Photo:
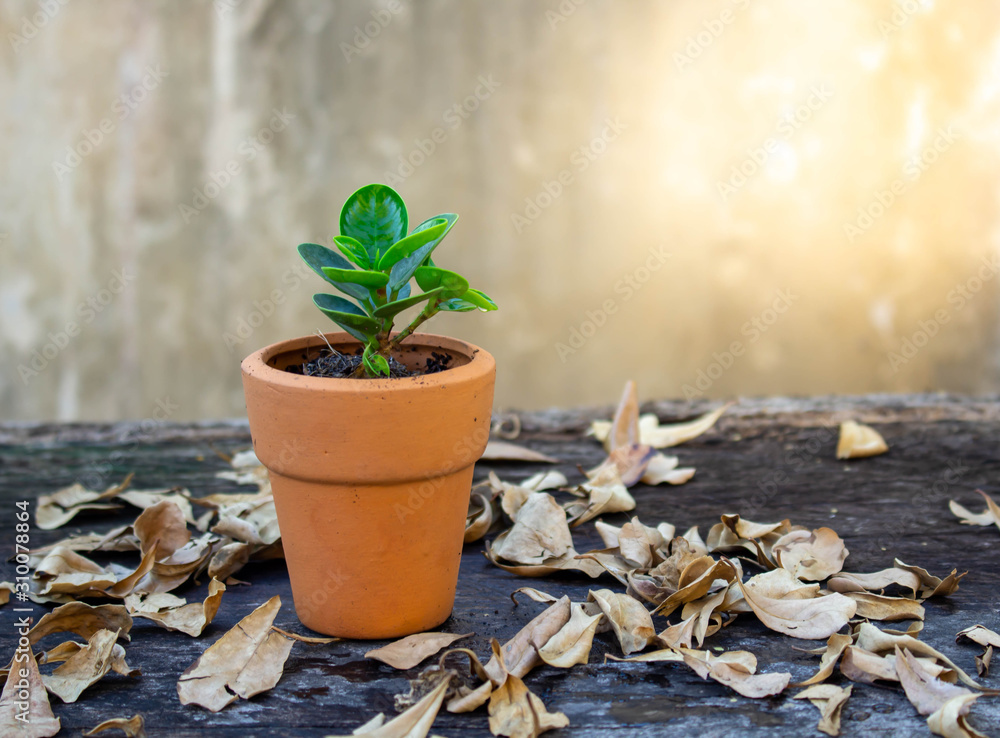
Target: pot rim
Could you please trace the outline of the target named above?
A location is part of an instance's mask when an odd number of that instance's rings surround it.
[[[271,366],[268,362],[274,357],[283,353],[325,345],[324,338],[332,344],[352,343],[360,346],[361,342],[346,332],[336,331],[321,335],[315,334],[280,341],[253,352],[242,361],[241,368],[244,375],[269,384],[301,390],[332,391],[358,390],[381,391],[413,389],[467,380],[492,370],[495,365],[492,355],[480,347],[457,338],[429,333],[415,333],[406,339],[402,346],[418,346],[440,349],[465,355],[470,361],[437,373],[395,378],[352,378],[314,377],[291,373]]]

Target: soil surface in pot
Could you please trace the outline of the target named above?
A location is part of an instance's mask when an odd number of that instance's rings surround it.
[[[352,354],[339,352],[330,348],[324,348],[319,356],[303,363],[290,365],[285,368],[287,372],[309,376],[337,378],[350,378],[362,363],[362,348]],[[396,378],[411,377],[437,373],[449,368],[453,359],[452,355],[441,352],[432,352],[430,357],[426,358],[423,366],[412,368],[405,365],[393,357],[389,357],[390,377]]]

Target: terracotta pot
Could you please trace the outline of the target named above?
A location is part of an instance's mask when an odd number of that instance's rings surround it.
[[[433,350],[453,355],[452,367],[440,373],[400,379],[338,379],[302,376],[284,371],[285,367],[315,357],[326,342],[314,335],[274,344],[249,355],[242,364],[244,390],[255,452],[269,471],[297,615],[305,626],[321,633],[350,638],[381,640],[433,629],[449,617],[454,603],[473,469],[488,441],[496,365],[490,353],[457,339],[428,334],[414,334],[395,357],[412,368],[422,364]],[[325,338],[337,349],[353,353],[360,345],[346,333],[330,333]]]

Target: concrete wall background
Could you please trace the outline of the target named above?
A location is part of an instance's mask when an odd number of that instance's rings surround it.
[[[332,327],[309,300],[325,284],[298,265],[294,247],[303,240],[329,243],[343,199],[360,184],[392,178],[416,221],[446,210],[462,216],[438,255],[499,301],[499,313],[438,317],[428,327],[475,341],[495,353],[499,363],[497,406],[530,408],[612,402],[626,378],[638,379],[643,398],[692,395],[944,390],[1000,391],[997,290],[1000,66],[1000,6],[988,0],[949,3],[771,0],[579,0],[269,1],[3,0],[0,14],[0,418],[13,419],[201,418],[242,414],[239,359],[268,342]],[[784,293],[788,310],[768,312]]]

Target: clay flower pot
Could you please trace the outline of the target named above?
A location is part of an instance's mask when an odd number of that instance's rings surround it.
[[[421,366],[433,350],[453,355],[451,368],[431,375],[391,379],[340,379],[302,376],[284,371],[285,367],[315,357],[326,342],[314,335],[273,344],[246,357],[241,366],[253,447],[269,472],[297,614],[304,625],[321,633],[349,638],[378,639],[397,637],[434,628],[449,617],[454,603],[473,469],[488,441],[495,375],[494,357],[480,348],[453,338],[418,333],[407,339],[396,358],[411,367]],[[335,349],[354,352],[359,344],[346,333],[329,333],[325,336]]]

